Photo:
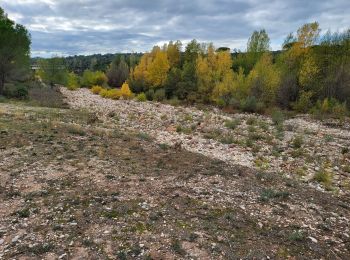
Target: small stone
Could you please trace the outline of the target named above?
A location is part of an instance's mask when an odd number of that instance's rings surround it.
[[[4,242],[4,239],[0,239],[0,244],[1,246]]]
[[[12,243],[15,243],[19,240],[20,236],[16,235],[18,236],[16,236],[12,239]]]
[[[317,239],[313,238],[314,237],[309,236],[309,239],[314,243],[318,243]]]

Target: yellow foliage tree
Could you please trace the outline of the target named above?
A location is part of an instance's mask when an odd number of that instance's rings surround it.
[[[315,59],[312,55],[307,55],[303,61],[300,68],[299,75],[299,84],[304,88],[307,90],[310,90],[311,86],[315,84],[317,84],[317,77],[320,71]]]
[[[218,81],[215,85],[212,94],[212,98],[217,104],[221,104],[221,102],[224,102],[224,104],[228,104],[229,101],[232,96],[234,89],[234,83],[233,85],[234,80],[234,76],[232,71],[226,71],[221,81]]]
[[[141,58],[141,59],[138,65],[131,71],[131,75],[134,80],[139,81],[146,81],[147,75],[148,74],[147,69],[149,65],[152,61],[152,58],[150,54],[149,53],[145,53]]]
[[[242,67],[240,67],[238,73],[234,73],[233,84],[233,96],[237,98],[238,99],[246,98],[250,93],[249,94],[249,89],[244,71]]]
[[[196,74],[197,78],[198,90],[200,94],[203,98],[203,101],[209,101],[209,98],[212,91],[213,86],[212,75],[212,70],[209,66],[208,59],[201,56],[199,56],[196,62]]]
[[[124,99],[128,99],[132,98],[133,94],[131,91],[127,82],[125,82],[122,86],[120,90],[120,94]]]
[[[272,58],[271,54],[265,53],[260,59],[254,67],[250,73],[247,80],[248,87],[250,88],[250,92],[257,97],[266,104],[271,105],[275,103],[277,91],[280,83],[280,77],[279,72],[276,67],[272,62]]]
[[[232,59],[230,54],[228,51],[220,52],[215,52],[215,47],[210,43],[207,48],[206,55],[199,55],[196,61],[196,74],[197,80],[198,90],[203,101],[215,100],[213,101],[217,102],[221,97],[227,99],[227,94],[232,92],[232,86],[233,74],[231,69],[232,63]]]
[[[181,42],[178,41],[174,43],[171,40],[167,46],[167,49],[166,49],[169,62],[170,67],[174,67],[178,65],[180,61],[181,49]]]
[[[167,53],[160,50],[156,52],[154,60],[148,65],[147,69],[146,80],[150,85],[154,87],[158,87],[164,85],[167,78],[167,74],[170,68],[169,62],[167,57]]]

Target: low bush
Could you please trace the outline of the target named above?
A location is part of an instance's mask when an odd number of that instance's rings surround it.
[[[107,91],[105,98],[115,99],[114,100],[120,99],[120,98],[122,95],[120,90],[118,89],[111,89]]]
[[[241,101],[240,108],[242,111],[247,112],[255,112],[257,109],[257,101],[255,97],[253,96],[251,96]]]
[[[311,109],[312,105],[312,100],[311,100],[313,93],[310,91],[301,91],[301,93],[299,99],[291,106],[298,112],[305,113],[309,111]]]
[[[60,91],[58,87],[47,87],[42,86],[38,83],[37,85],[29,89],[29,101],[31,105],[42,106],[42,107],[61,108],[69,108],[68,104],[64,101],[64,97]]]
[[[238,126],[240,125],[240,121],[239,119],[236,119],[232,120],[227,120],[225,123],[225,127],[226,127],[233,130]]]
[[[152,101],[154,97],[154,89],[150,89],[144,94],[146,94],[147,100]]]
[[[136,96],[136,100],[140,102],[144,102],[147,101],[147,98],[144,92],[141,93]]]
[[[91,92],[94,94],[100,94],[100,93],[104,88],[100,86],[96,85],[91,88]]]
[[[29,94],[28,88],[24,85],[25,84],[19,83],[11,84],[13,83],[9,84],[6,84],[4,90],[4,96],[9,98],[22,99],[27,99]]]
[[[301,148],[302,144],[303,146],[304,141],[302,136],[298,135],[297,137],[296,135],[292,141],[292,145],[294,149],[298,149]]]
[[[166,98],[165,91],[164,89],[157,89],[154,94],[154,100],[160,102],[164,100]]]
[[[125,84],[124,82],[120,90],[120,96],[124,99],[131,99],[133,96],[133,94],[130,89],[128,83],[125,82]]]
[[[275,109],[272,113],[271,118],[274,125],[283,125],[284,117],[284,115],[282,111],[278,109]]]
[[[326,189],[330,189],[332,185],[332,174],[324,170],[319,170],[314,176],[314,180],[315,180],[320,183],[323,184]]]
[[[106,98],[108,94],[108,90],[106,89],[102,89],[99,94],[101,97]]]

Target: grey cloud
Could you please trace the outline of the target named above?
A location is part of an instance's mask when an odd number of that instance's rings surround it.
[[[272,41],[273,48],[278,48],[286,35],[290,32],[296,31],[298,27],[307,22],[319,21],[322,28],[335,30],[348,28],[350,21],[348,0],[333,0],[329,1],[315,0],[205,0],[180,0],[176,1],[166,0],[101,0],[0,0],[0,6],[12,17],[29,28],[32,35],[32,55],[44,55],[49,56],[53,54],[65,55],[130,51],[145,51],[151,48],[154,44],[176,39],[187,41],[196,38],[202,41],[211,42],[218,46],[224,45],[233,48],[244,49],[248,38],[253,30],[265,28],[268,32]]]

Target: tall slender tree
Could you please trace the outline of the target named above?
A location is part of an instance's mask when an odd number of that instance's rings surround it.
[[[5,82],[8,78],[22,70],[29,69],[30,50],[30,46],[31,42],[30,36],[27,30],[23,25],[17,24],[13,21],[9,19],[2,8],[0,8],[0,95],[2,95],[4,91],[4,86]]]

